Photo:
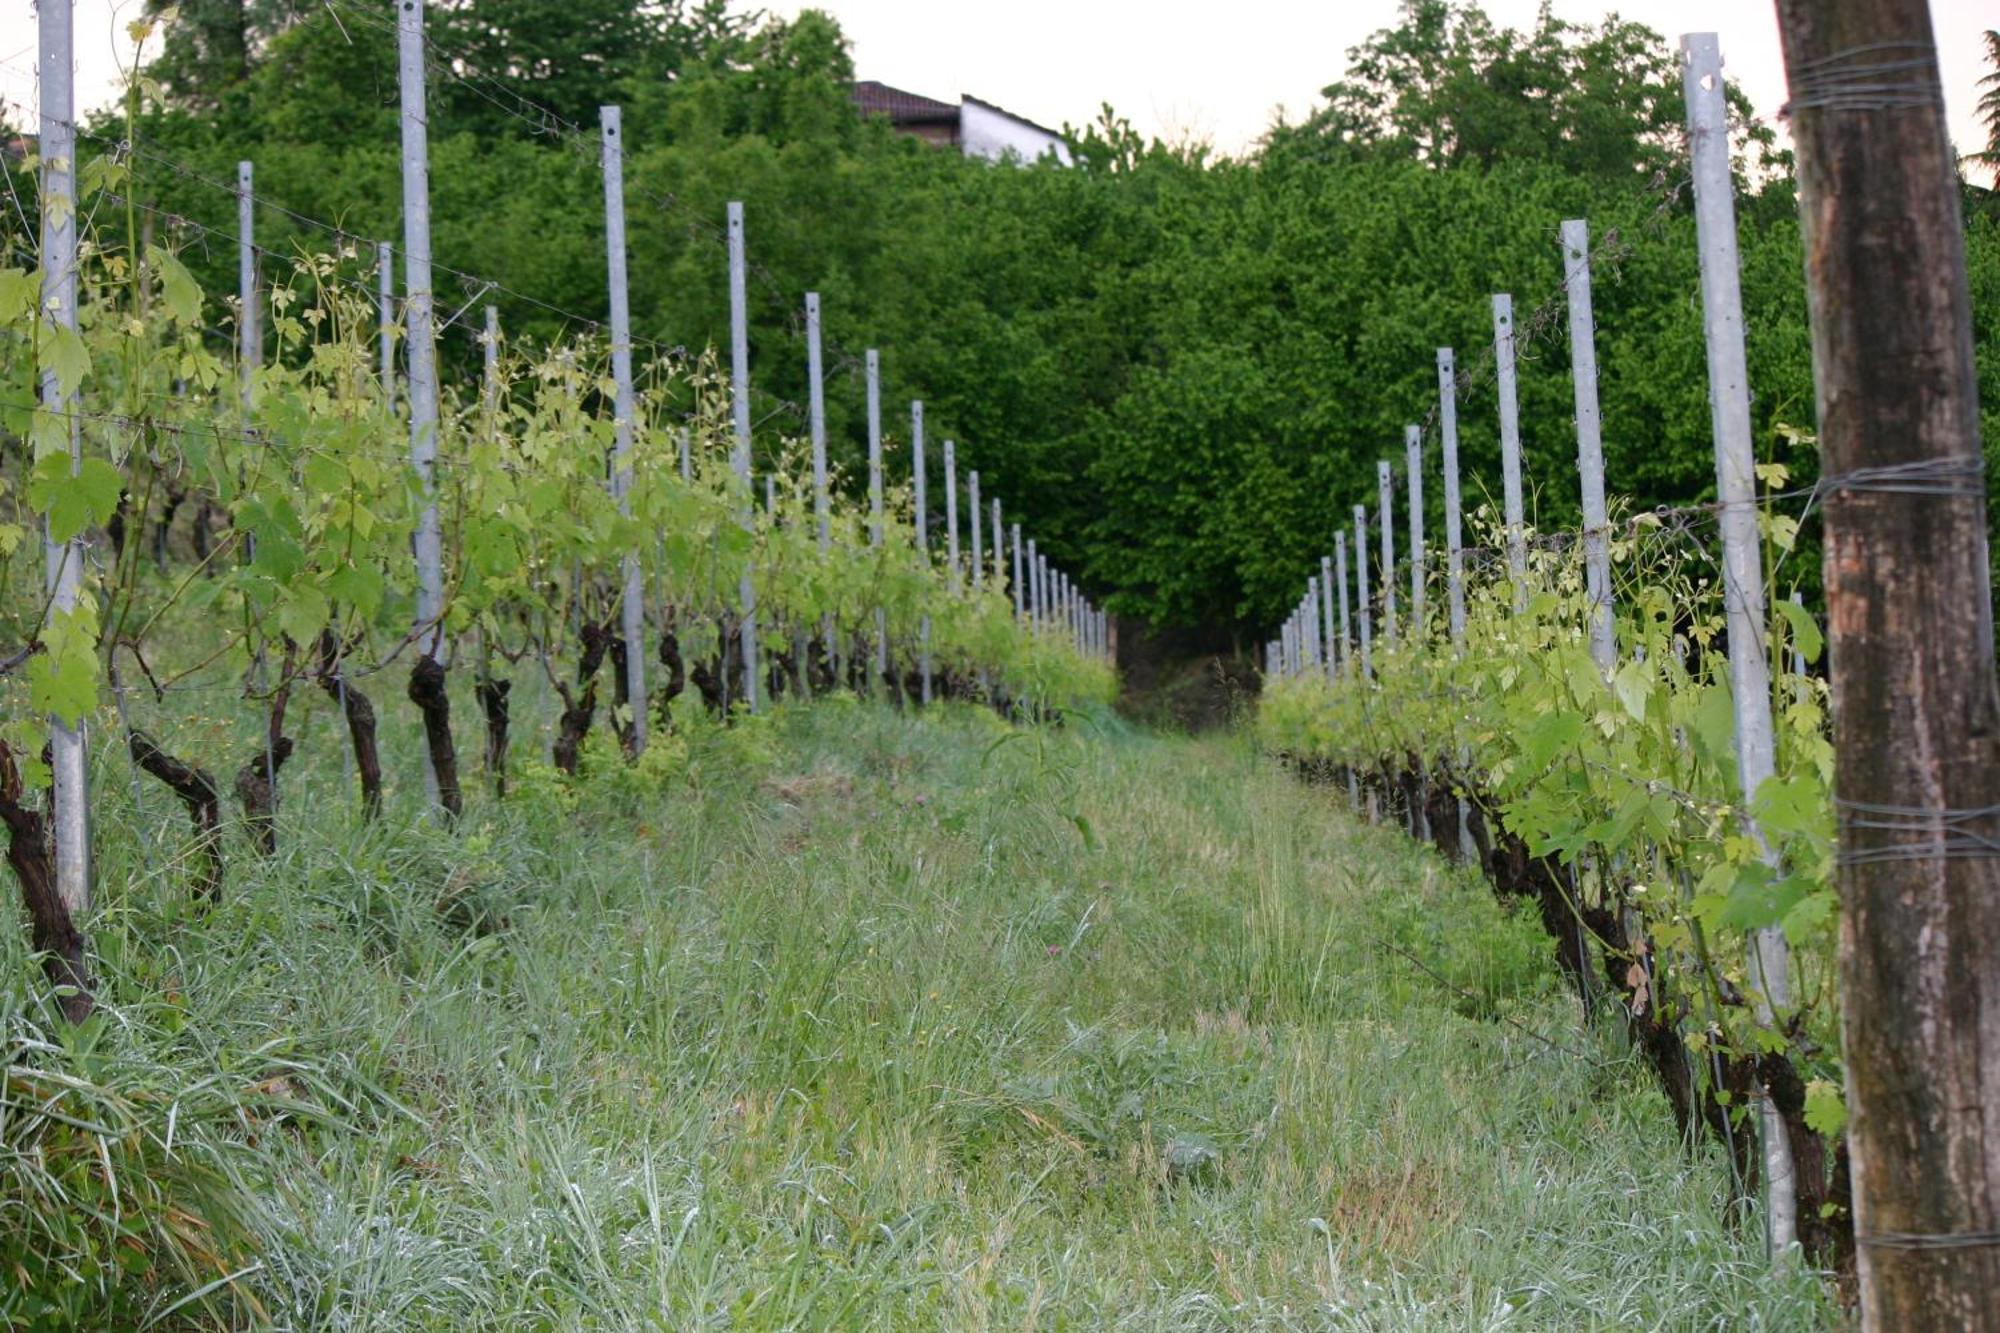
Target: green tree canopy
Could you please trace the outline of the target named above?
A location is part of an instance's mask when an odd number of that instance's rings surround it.
[[[904,466],[908,399],[924,397],[931,426],[1102,604],[1164,622],[1262,633],[1373,485],[1377,458],[1401,459],[1404,424],[1430,419],[1439,345],[1458,350],[1466,492],[1475,502],[1497,485],[1489,294],[1512,292],[1523,337],[1522,416],[1534,502],[1545,527],[1574,521],[1573,452],[1557,224],[1587,217],[1596,239],[1598,347],[1611,491],[1640,506],[1701,500],[1712,486],[1705,368],[1675,57],[1661,36],[1617,18],[1582,27],[1543,14],[1524,32],[1498,26],[1471,4],[1410,0],[1399,25],[1358,46],[1322,110],[1239,160],[1147,143],[1111,110],[1069,135],[1076,166],[1001,166],[924,146],[852,111],[853,55],[828,15],[754,20],[714,0],[633,7],[608,0],[453,0],[431,12],[432,213],[445,308],[497,302],[509,338],[545,339],[584,330],[606,310],[595,106],[624,104],[634,332],[668,347],[726,346],[725,202],[747,203],[757,450],[768,456],[804,434],[803,292],[824,298],[833,454],[851,486],[864,469],[861,350],[881,348],[892,467]],[[393,17],[385,0],[194,2],[170,30],[138,136],[135,191],[160,219],[186,218],[213,232],[162,224],[214,290],[234,290],[232,163],[255,160],[266,263],[337,241],[295,214],[384,240],[401,236]],[[1737,134],[1743,279],[1757,422],[1769,449],[1780,421],[1811,426],[1813,402],[1797,224],[1786,163],[1746,120]],[[2000,221],[1988,210],[1967,222],[1990,422],[2000,393]],[[476,310],[445,332],[444,361],[455,382],[476,381]],[[356,247],[354,280],[369,281],[370,247]],[[100,151],[125,129],[99,125]],[[1805,557],[1784,578],[1814,576]]]

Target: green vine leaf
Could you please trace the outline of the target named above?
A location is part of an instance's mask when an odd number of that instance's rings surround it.
[[[65,396],[75,394],[90,371],[92,363],[90,354],[78,332],[52,320],[43,320],[39,328],[38,349],[42,367],[54,373],[60,393]]]
[[[1823,634],[1816,621],[1807,609],[1786,599],[1780,598],[1774,603],[1789,625],[1794,646],[1807,663],[1816,663],[1823,648]]]
[[[1816,1078],[1808,1081],[1805,1098],[1804,1118],[1808,1127],[1830,1139],[1835,1139],[1843,1132],[1848,1119],[1848,1112],[1841,1087],[1828,1080]]]
[[[66,542],[90,525],[106,523],[116,511],[123,488],[123,478],[118,469],[103,459],[83,458],[73,470],[69,455],[55,452],[36,459],[27,491],[30,505],[45,516],[52,540]]]
[[[172,319],[185,326],[200,323],[202,305],[202,294],[196,279],[171,251],[155,246],[147,250],[148,261],[160,278],[162,301]]]

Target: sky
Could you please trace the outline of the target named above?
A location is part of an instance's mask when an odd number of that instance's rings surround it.
[[[1206,141],[1223,153],[1239,153],[1253,144],[1281,109],[1293,121],[1310,113],[1322,88],[1340,77],[1346,50],[1396,19],[1398,0],[1042,0],[1013,0],[981,6],[932,0],[815,0],[808,6],[833,12],[850,38],[858,75],[949,101],[967,92],[1051,127],[1091,122],[1107,101],[1147,137]],[[1719,33],[1727,71],[1767,118],[1784,102],[1785,85],[1773,3],[1768,0],[1624,0],[1615,11],[1674,40],[1687,31]],[[1974,110],[1983,64],[1982,31],[2000,25],[1995,0],[1931,0],[1949,117],[1961,153],[1982,146]],[[120,61],[130,61],[124,24],[140,12],[143,0],[75,0],[79,100],[87,110],[117,96]],[[0,3],[0,94],[16,122],[35,104],[35,18],[27,0]],[[1485,0],[1484,7],[1498,25],[1531,26],[1540,0]],[[1553,0],[1558,17],[1593,23],[1614,8],[1599,0]],[[789,16],[808,5],[774,0],[769,12]]]

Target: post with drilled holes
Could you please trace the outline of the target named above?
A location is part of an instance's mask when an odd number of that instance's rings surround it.
[[[423,0],[400,0],[398,38],[404,232],[404,320],[407,351],[410,458],[425,497],[414,540],[418,587],[414,631],[420,656],[412,674],[413,699],[428,677],[432,703],[426,706],[427,729],[435,738],[430,709],[449,708],[442,681],[443,601],[442,535],[435,476],[439,426],[429,206]],[[455,774],[441,770],[438,744],[425,746],[426,787],[432,801],[455,818],[460,805]]]
[[[754,492],[751,487],[751,412],[749,382],[744,204],[739,201],[729,201],[726,208],[731,328],[731,390],[734,439],[731,455],[731,468],[742,490],[739,520],[746,531],[754,531]],[[753,713],[761,709],[760,650],[753,566],[746,561],[739,583],[740,638],[742,663],[742,696]]]
[[[1372,681],[1372,614],[1367,574],[1366,505],[1356,504],[1353,508],[1354,530],[1356,604],[1358,613],[1361,672],[1364,681]]]
[[[1526,557],[1524,503],[1518,416],[1514,326],[1511,295],[1495,294],[1491,298],[1502,467],[1504,533],[1512,590],[1512,604],[1517,614],[1526,608]]]
[[[831,518],[825,416],[820,297],[810,291],[805,298],[809,398],[808,413],[813,477],[816,544],[822,562],[829,557],[831,542]],[[829,658],[833,681],[842,680],[842,655],[833,615],[830,611],[821,618],[820,641]]]
[[[1962,196],[1948,132],[1930,12],[1924,0],[1778,0],[1789,87],[1818,415],[1838,836],[1839,964],[1861,1318],[1864,1330],[2000,1330],[2000,966],[2000,858],[1993,854],[2000,797],[2000,691],[1996,691],[1986,498]]]
[[[979,472],[975,469],[968,472],[967,486],[971,549],[969,566],[971,586],[976,589],[982,585],[983,577],[982,563],[984,555],[979,477]]]
[[[1408,642],[1413,650],[1422,649],[1427,638],[1426,607],[1426,559],[1423,520],[1422,457],[1422,435],[1419,426],[1407,425],[1405,433],[1407,521],[1409,541],[1411,600]],[[1415,832],[1423,842],[1431,838],[1427,807],[1428,757],[1421,757],[1419,768],[1419,788],[1424,794],[1412,813]]]
[[[956,592],[960,576],[960,559],[955,442],[949,438],[944,441],[943,462],[945,477],[945,500],[947,543],[947,586]]]
[[[1027,562],[1028,596],[1027,621],[1031,633],[1037,635],[1041,634],[1044,615],[1044,608],[1040,575],[1041,562],[1036,539],[1030,538],[1027,542]]]
[[[1338,652],[1335,661],[1342,673],[1351,668],[1352,649],[1346,547],[1347,534],[1338,531],[1335,535],[1335,553],[1333,559],[1333,584],[1337,591],[1338,617]]]
[[[1455,357],[1453,349],[1446,347],[1437,350],[1437,360],[1446,552],[1449,635],[1455,654],[1463,646],[1466,626],[1466,605],[1463,575],[1461,487],[1458,452]],[[1470,862],[1477,855],[1471,832],[1469,803],[1462,791],[1455,799],[1460,853],[1461,859]],[[1461,749],[1457,757],[1462,769],[1470,763],[1469,749]]]
[[[984,541],[979,472],[975,469],[968,472],[968,499],[970,522],[970,579],[973,590],[978,593],[984,582]],[[990,697],[992,690],[991,676],[986,665],[982,660],[978,670],[982,693]]]
[[[614,388],[614,448],[612,466],[612,490],[621,515],[630,518],[634,475],[632,455],[635,414],[628,294],[622,163],[622,120],[619,106],[600,107],[611,353]],[[631,714],[628,725],[629,750],[635,757],[646,749],[648,726],[643,586],[638,553],[629,551],[623,558],[621,631],[625,645],[626,692]]]
[[[1321,596],[1319,575],[1315,574],[1308,579],[1304,605],[1305,618],[1304,665],[1309,668],[1318,669],[1322,667],[1323,640],[1322,619],[1320,613]]]
[[[1049,636],[1056,634],[1056,623],[1060,617],[1060,609],[1056,603],[1056,567],[1048,561],[1048,552],[1044,550],[1034,563],[1037,578],[1042,579],[1042,631]]]
[[[384,241],[377,244],[377,282],[379,385],[385,412],[393,416],[396,404],[395,346],[395,309],[393,248],[390,242]]]
[[[1319,582],[1321,627],[1321,659],[1325,675],[1329,680],[1335,675],[1339,665],[1342,647],[1336,638],[1336,623],[1334,617],[1335,586],[1332,556],[1321,556]]]
[[[1449,608],[1449,633],[1454,646],[1463,643],[1466,625],[1466,602],[1463,578],[1461,478],[1459,470],[1455,362],[1452,348],[1439,348],[1438,353],[1438,376],[1440,407],[1440,432],[1443,474],[1447,585]]]
[[[1595,352],[1588,223],[1580,218],[1561,222],[1572,360],[1572,376],[1581,492],[1589,631],[1593,660],[1608,678],[1616,661],[1609,561],[1609,537]]]
[[[1054,586],[1051,577],[1051,565],[1045,552],[1037,557],[1037,576],[1040,586],[1040,603],[1044,633],[1052,636],[1057,618],[1054,597]]]
[[[41,124],[38,147],[41,163],[41,317],[51,322],[62,340],[75,340],[78,328],[77,232],[75,206],[74,54],[72,5],[69,0],[43,0],[38,7]],[[86,732],[82,717],[69,721],[52,715],[49,720],[56,905],[71,921],[60,923],[69,929],[89,908],[91,895]],[[58,542],[44,530],[45,587],[51,623],[74,616],[79,600],[84,549],[77,537]],[[40,385],[41,406],[53,417],[60,417],[73,477],[80,471],[82,458],[76,385],[64,386],[56,372],[44,365]],[[74,950],[42,940],[43,914],[30,902],[39,948],[74,958],[75,997],[63,1006],[74,1019],[88,1015],[91,1005],[83,973],[83,947],[79,936]],[[16,840],[30,836],[9,819],[10,835]]]
[[[1382,635],[1385,645],[1394,643],[1396,636],[1395,534],[1392,518],[1393,484],[1391,465],[1389,460],[1378,460],[1379,519],[1381,558],[1380,580],[1382,592]]]
[[[1011,589],[1014,612],[1017,620],[1025,619],[1027,609],[1026,592],[1024,578],[1024,557],[1021,527],[1017,521],[1011,525],[1012,567]]]
[[[913,401],[911,405],[912,431],[912,455],[914,519],[917,551],[926,571],[930,571],[927,484],[923,426],[924,417],[922,401]],[[919,627],[920,701],[928,705],[932,699],[931,618],[927,612],[921,618]]]
[[[1350,630],[1349,592],[1348,587],[1346,533],[1335,533],[1334,575],[1338,592],[1340,660],[1342,677],[1352,670],[1353,652]],[[1359,810],[1358,780],[1353,767],[1348,765],[1348,788],[1351,808]],[[1356,506],[1357,534],[1357,552],[1361,551],[1358,528],[1362,511]]]
[[[1038,619],[1040,631],[1045,635],[1052,632],[1055,620],[1055,608],[1049,562],[1045,552],[1040,552],[1031,542],[1031,550],[1036,550],[1034,579],[1037,586]]]
[[[499,365],[499,352],[501,337],[498,307],[489,305],[484,308],[485,327],[482,342],[482,407],[490,422],[497,411],[502,383]],[[685,434],[683,434],[683,454],[685,457]],[[683,461],[683,476],[687,471]]]
[[[252,387],[261,356],[260,304],[257,291],[254,228],[254,167],[250,161],[239,161],[237,178],[239,284],[238,357],[242,401],[247,415],[252,403]]]
[[[885,539],[885,490],[882,448],[879,351],[870,347],[865,353],[866,413],[867,419],[870,521],[870,545],[879,555]],[[885,686],[889,675],[889,657],[886,610],[879,606],[874,611],[875,633],[874,656],[876,683]]]
[[[1426,563],[1422,469],[1422,437],[1420,427],[1408,425],[1405,434],[1405,441],[1411,598],[1410,627],[1412,645],[1420,645],[1426,636]]]
[[[818,293],[808,292],[805,297],[805,313],[808,361],[809,425],[812,465],[817,546],[823,557],[829,549],[831,515],[829,489],[823,375],[821,304]]]
[[[1015,525],[1017,558],[1025,562],[1021,572],[1025,580],[1021,592],[1023,618],[1031,634],[1039,631],[1039,609],[1036,594],[1035,576],[1036,542],[1032,537],[1026,540],[1024,553],[1019,537],[1019,525]]]
[[[1774,877],[1781,873],[1779,861],[1750,810],[1763,783],[1775,773],[1774,739],[1753,442],[1724,89],[1719,46],[1714,33],[1684,36],[1682,45],[1718,495],[1728,652],[1743,830]],[[1786,1127],[1765,1086],[1760,1102],[1765,1173],[1767,1239],[1773,1255],[1783,1260],[1797,1237],[1796,1183]],[[1760,1025],[1775,1031],[1790,1008],[1788,944],[1781,928],[1773,924],[1751,931],[1747,947],[1748,985]]]
[[[1002,503],[997,497],[990,500],[991,576],[996,589],[1005,588],[1004,550],[1004,530],[1002,522]]]

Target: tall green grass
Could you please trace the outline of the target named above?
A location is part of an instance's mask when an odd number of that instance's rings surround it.
[[[1230,740],[1157,739],[1104,720],[1024,733],[968,708],[913,719],[839,700],[726,731],[694,723],[635,775],[600,752],[594,776],[571,788],[531,769],[509,804],[479,803],[455,835],[394,806],[371,828],[348,815],[333,763],[288,781],[278,858],[258,864],[237,838],[224,902],[198,911],[173,857],[183,828],[157,795],[135,816],[111,759],[98,776],[106,843],[95,935],[107,1005],[89,1029],[65,1034],[42,1015],[10,900],[0,934],[0,1323],[57,1327],[262,1327],[349,1329],[1811,1328],[1834,1320],[1812,1276],[1770,1272],[1754,1221],[1728,1226],[1723,1163],[1677,1144],[1669,1114],[1612,1034],[1581,1031],[1534,927],[1393,834],[1367,829]]]

